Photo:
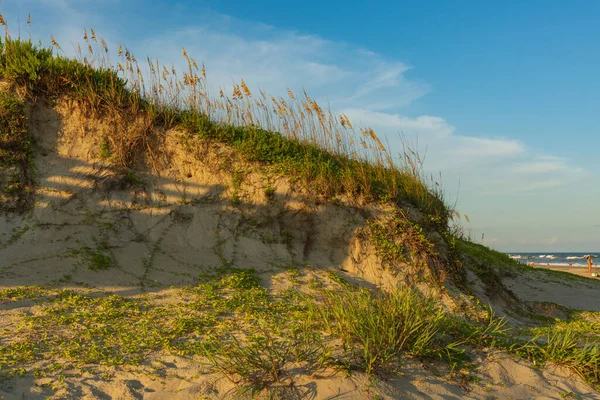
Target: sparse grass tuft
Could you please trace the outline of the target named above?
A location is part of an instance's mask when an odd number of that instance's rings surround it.
[[[326,331],[342,340],[344,352],[341,362],[351,369],[357,368],[369,374],[398,368],[403,354],[420,357],[434,355],[441,345],[436,340],[444,321],[444,314],[433,298],[426,298],[413,289],[398,289],[391,293],[383,293],[373,294],[364,288],[356,291],[349,290],[342,292],[323,291],[323,303],[310,308],[312,315],[322,323]]]
[[[571,329],[562,330],[554,329],[548,329],[546,333],[538,336],[525,343],[516,343],[512,346],[511,350],[517,354],[530,360],[535,364],[542,366],[549,362],[557,365],[561,365],[569,368],[590,384],[596,387],[600,384],[600,343],[596,342],[589,342],[581,338],[575,330]]]
[[[22,212],[29,208],[33,203],[34,182],[33,159],[31,144],[31,138],[28,130],[24,103],[11,94],[0,92],[0,210]]]
[[[252,397],[275,384],[289,383],[293,382],[291,369],[300,366],[313,371],[322,367],[328,354],[317,331],[313,333],[310,327],[303,326],[290,330],[261,325],[257,330],[242,340],[231,334],[216,343],[210,343],[205,346],[205,354],[211,364],[221,373],[238,386],[237,395],[250,394]]]

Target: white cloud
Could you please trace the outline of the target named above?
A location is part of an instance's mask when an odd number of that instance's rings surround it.
[[[419,116],[415,118],[406,117],[398,114],[394,114],[357,108],[350,108],[346,109],[341,109],[343,113],[356,123],[393,132],[400,133],[410,138],[424,137],[426,139],[438,139],[450,136],[454,132],[455,128],[446,122],[443,118],[432,116]]]
[[[509,160],[524,153],[525,149],[523,144],[516,140],[499,138],[495,139],[456,135],[454,127],[442,118],[433,116],[420,116],[413,118],[402,115],[354,108],[355,109],[344,109],[343,112],[354,121],[372,127],[382,136],[386,136],[392,145],[392,147],[399,148],[400,142],[399,136],[418,146],[424,146],[416,150],[427,153],[428,168],[445,170],[465,168],[477,164],[491,164],[501,160]]]
[[[481,161],[490,162],[497,158],[510,158],[523,153],[525,149],[523,144],[516,140],[508,139],[490,139],[457,135],[454,138],[451,148],[447,151],[455,157],[468,159],[470,161]]]
[[[551,161],[539,161],[541,162],[520,163],[510,168],[510,171],[517,173],[526,174],[536,174],[552,172],[563,170],[567,166],[561,162]]]
[[[526,186],[519,188],[518,191],[530,191],[544,189],[550,189],[555,188],[561,186],[564,182],[559,179],[548,179],[544,180],[533,182]]]

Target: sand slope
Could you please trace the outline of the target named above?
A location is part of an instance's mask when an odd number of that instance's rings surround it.
[[[35,207],[27,215],[0,215],[0,289],[31,285],[88,290],[132,296],[144,293],[168,294],[174,288],[194,284],[207,269],[224,265],[257,270],[264,286],[273,291],[280,289],[279,277],[289,265],[310,266],[313,275],[333,269],[357,283],[372,287],[392,288],[400,278],[382,268],[380,260],[360,238],[359,233],[367,217],[383,211],[342,198],[337,204],[321,203],[293,189],[293,184],[280,176],[266,176],[252,165],[231,165],[245,175],[237,186],[220,163],[228,149],[219,149],[199,156],[189,151],[190,139],[180,132],[166,132],[165,157],[168,161],[155,173],[141,170],[126,174],[111,167],[98,157],[98,141],[110,127],[102,121],[85,117],[77,108],[65,103],[52,108],[40,102],[30,109],[30,124],[36,143],[37,180],[39,187]],[[323,399],[422,399],[563,398],[571,394],[583,398],[598,398],[598,394],[567,371],[557,368],[540,370],[500,353],[476,361],[479,366],[470,382],[452,382],[445,379],[446,371],[412,360],[404,367],[405,375],[370,381],[362,373],[347,377],[326,370],[315,376],[299,375],[293,388],[281,388],[282,398]],[[210,372],[206,366],[185,358],[156,354],[150,362],[164,364],[161,374],[150,374],[148,364],[141,369],[115,368],[106,376],[65,372],[64,386],[58,393],[45,385],[49,378],[24,377],[0,383],[0,399],[39,399],[48,397],[113,399],[184,399],[233,397],[231,383]],[[533,275],[526,280],[517,278],[504,282],[522,299],[539,301],[552,300],[570,307],[598,310],[596,282],[587,287],[571,287],[560,280],[550,281],[541,275]],[[35,311],[35,303],[26,301],[0,304],[0,328],[5,328],[0,344],[15,340],[9,335],[22,313]],[[108,269],[90,269],[95,253],[111,263]],[[267,195],[266,186],[276,187],[273,196]]]

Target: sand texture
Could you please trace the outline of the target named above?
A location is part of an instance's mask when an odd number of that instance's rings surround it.
[[[275,294],[296,283],[288,279],[290,266],[306,266],[298,279],[305,283],[334,271],[351,281],[371,288],[389,289],[408,278],[381,268],[381,260],[359,236],[367,218],[383,210],[349,199],[321,203],[297,190],[284,176],[264,176],[258,168],[241,162],[233,167],[245,175],[242,183],[235,185],[220,163],[228,149],[213,149],[208,156],[194,156],[195,144],[181,132],[165,132],[164,158],[156,170],[145,169],[125,175],[98,157],[98,142],[109,126],[100,119],[86,117],[77,107],[60,102],[53,108],[41,102],[29,109],[30,126],[34,137],[38,187],[35,207],[26,215],[0,215],[0,289],[39,285],[50,290],[68,289],[97,296],[116,294],[130,298],[144,298],[159,304],[172,302],[186,287],[197,284],[206,271],[225,265],[230,268],[255,269],[263,286]],[[554,365],[540,370],[529,362],[495,351],[474,360],[475,367],[468,382],[449,381],[446,370],[436,364],[408,360],[401,375],[369,379],[363,373],[344,374],[328,369],[312,374],[298,369],[293,386],[280,388],[281,398],[322,399],[521,399],[600,398],[596,392],[570,371]],[[196,358],[158,352],[138,366],[99,367],[92,373],[69,367],[54,376],[38,377],[28,375],[0,382],[0,398],[10,400],[54,398],[117,399],[211,399],[234,398],[233,384]],[[525,277],[503,278],[503,283],[521,302],[551,301],[572,309],[600,311],[600,283],[590,279],[588,283],[574,282],[538,268]],[[36,315],[42,306],[34,301],[0,301],[0,346],[18,341],[16,330],[24,315]],[[38,365],[48,365],[49,360],[37,360]],[[267,196],[268,185],[276,189]],[[101,268],[103,262],[109,262],[109,269]]]

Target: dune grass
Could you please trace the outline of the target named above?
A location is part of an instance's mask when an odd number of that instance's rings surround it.
[[[323,292],[323,304],[312,303],[311,314],[323,323],[325,331],[341,339],[343,348],[347,353],[341,361],[346,364],[348,369],[358,369],[370,374],[398,366],[403,353],[415,357],[430,356],[439,350],[439,344],[435,342],[442,327],[445,317],[443,312],[432,298],[426,298],[416,291],[409,289],[399,289],[389,294],[381,293],[376,295],[365,289],[356,291],[350,290],[339,293],[328,291]]]
[[[371,128],[354,128],[348,117],[323,108],[306,93],[296,94],[289,90],[286,97],[276,98],[265,93],[253,94],[244,81],[234,84],[231,96],[222,89],[215,95],[208,92],[207,70],[182,50],[188,69],[180,73],[173,68],[150,59],[141,64],[128,49],[120,45],[114,63],[105,41],[92,30],[84,32],[82,43],[77,45],[77,55],[74,60],[64,56],[60,45],[51,37],[52,47],[46,48],[20,38],[11,38],[6,27],[5,37],[0,42],[0,77],[26,90],[28,99],[68,97],[77,101],[85,112],[115,119],[125,124],[135,119],[144,121],[135,133],[125,137],[114,135],[106,138],[101,154],[112,153],[111,160],[123,167],[134,165],[136,152],[145,153],[146,161],[155,159],[160,150],[161,135],[170,128],[179,128],[205,139],[228,144],[243,158],[269,165],[295,178],[317,195],[328,197],[339,195],[359,196],[368,200],[406,202],[433,216],[445,228],[450,211],[444,202],[442,191],[424,176],[420,158],[409,149],[403,149],[399,158],[395,158]]]

